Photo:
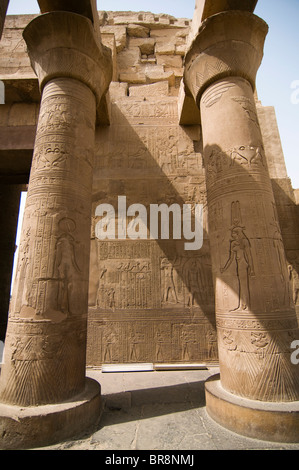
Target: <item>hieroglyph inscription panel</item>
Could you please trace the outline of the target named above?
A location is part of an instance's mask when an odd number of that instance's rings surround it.
[[[89,302],[89,320],[87,362],[92,366],[104,363],[141,362],[212,362],[217,360],[217,345],[215,328],[213,287],[206,221],[206,196],[205,179],[200,148],[201,135],[198,127],[184,128],[178,125],[177,99],[170,97],[159,99],[143,100],[136,98],[126,97],[112,103],[112,121],[109,128],[99,129],[96,141],[96,155],[94,179]],[[181,207],[185,204],[204,204],[204,240],[202,248],[196,251],[185,250],[184,240],[172,240],[172,220],[170,215],[170,240],[131,239],[100,240],[96,238],[95,227],[98,219],[95,215],[95,208],[100,204],[110,203],[115,209],[117,218],[118,196],[127,196],[127,206],[135,203],[142,204],[148,209],[151,204],[177,204]]]

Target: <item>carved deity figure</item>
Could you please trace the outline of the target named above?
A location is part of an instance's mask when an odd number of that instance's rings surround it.
[[[240,207],[238,201],[232,204],[232,219],[233,225],[231,231],[231,236],[229,252],[229,257],[223,268],[221,268],[221,273],[225,272],[235,261],[236,273],[239,286],[239,302],[237,307],[232,311],[238,311],[236,310],[244,311],[250,309],[250,299],[249,276],[254,276],[253,262],[252,258],[250,242],[245,233],[244,228],[240,224],[241,221],[240,216]]]
[[[74,288],[73,284],[77,273],[81,272],[76,260],[75,245],[75,241],[70,232],[74,230],[75,228],[74,222],[70,219],[62,219],[58,225],[63,228],[63,232],[57,240],[55,250],[56,251],[55,266],[56,275],[58,275],[59,283],[58,306],[61,311],[65,313],[70,313],[70,302],[72,293]]]
[[[192,259],[190,264],[189,267],[187,276],[188,298],[187,305],[190,307],[194,305],[196,301],[198,304],[201,295],[200,282],[199,275],[200,275],[199,271],[199,267],[196,259]]]
[[[299,263],[294,263],[294,266],[290,265],[289,266],[289,276],[291,283],[292,281],[293,293],[293,300],[294,304],[296,307],[299,306],[299,274],[298,276],[299,268]]]
[[[163,273],[162,286],[162,302],[169,303],[178,303],[178,299],[174,283],[173,274],[173,268],[172,264],[167,260],[169,259],[164,258],[161,264],[161,268]]]

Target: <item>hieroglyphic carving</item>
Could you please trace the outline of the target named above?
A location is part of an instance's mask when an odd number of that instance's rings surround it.
[[[250,168],[264,166],[264,163],[262,153],[263,149],[262,148],[250,145],[246,146],[240,146],[239,148],[235,148],[231,150],[231,157],[232,161],[231,165],[237,164],[240,165],[244,165]]]
[[[174,269],[173,264],[167,258],[163,258],[161,262],[161,272],[162,280],[161,284],[162,290],[162,303],[174,303],[174,304],[178,303],[178,299],[176,289],[174,282],[174,273],[173,275]]]
[[[264,162],[264,151],[262,146],[244,145],[223,151],[219,149],[214,149],[206,160],[208,182],[211,186],[219,177],[223,177],[226,173],[234,168],[238,171],[243,166],[249,171],[256,169],[263,169],[265,165]]]
[[[288,253],[289,262],[293,263],[288,265],[289,278],[291,282],[292,292],[293,301],[295,306],[299,308],[299,253],[296,251],[292,251]]]
[[[222,386],[230,392],[253,399],[273,401],[289,401],[298,399],[298,374],[290,361],[291,336],[298,335],[298,325],[290,297],[289,279],[281,232],[276,213],[273,193],[269,177],[261,133],[257,121],[252,89],[246,81],[235,77],[230,79],[232,86],[223,93],[221,99],[201,108],[204,145],[204,158],[207,177],[207,196],[209,215],[209,231],[212,261],[216,287],[216,311],[221,378]],[[212,120],[223,115],[220,105],[226,109],[226,120],[219,122],[219,132],[215,134]],[[213,95],[212,90],[220,85],[217,81],[204,94],[202,100]],[[230,123],[239,121],[237,129]]]
[[[124,315],[120,318],[119,313],[111,314],[104,321],[99,319],[99,315],[95,313],[90,313],[87,354],[87,360],[90,365],[117,363],[144,362],[161,363],[170,363],[175,362],[182,363],[191,362],[195,363],[203,361],[210,364],[217,362],[218,355],[216,334],[215,327],[211,324],[212,316],[205,319],[194,316],[176,315],[168,309],[166,317],[157,312],[149,314],[145,312],[136,313],[131,320]]]
[[[187,353],[183,354],[183,335],[176,333],[177,315],[183,315],[188,325],[190,312],[198,324],[213,312],[213,284],[208,250],[196,253],[196,262],[186,251],[178,249],[176,241],[109,240],[103,241],[93,240],[97,247],[91,268],[93,285],[96,277],[98,283],[93,288],[93,295],[89,302],[89,320],[91,329],[101,324],[101,329],[110,325],[112,316],[117,315],[119,320],[115,330],[124,332],[119,336],[127,339],[115,346],[112,361],[117,357],[120,362],[136,360],[170,362],[187,360]],[[202,156],[194,142],[200,139],[199,128],[184,129],[179,126],[176,100],[172,97],[158,98],[145,101],[130,96],[116,101],[112,105],[112,118],[110,128],[99,129],[96,141],[96,155],[94,182],[94,207],[99,203],[111,203],[116,209],[118,196],[126,194],[128,204],[141,203],[148,208],[150,204],[191,204],[206,204],[205,176],[202,166]],[[196,361],[200,358],[212,361],[217,357],[217,343],[212,320],[207,341],[204,328],[197,328],[197,332],[200,343],[194,346],[189,360]],[[107,334],[103,338],[104,344],[100,347],[93,332],[90,337],[88,356],[98,365],[108,360],[109,354],[104,355]],[[134,334],[128,328],[143,318],[143,312],[147,312],[147,318],[142,320],[142,326],[134,332],[135,344],[134,348],[129,345],[128,336]],[[163,327],[154,320],[158,317],[163,319]],[[164,323],[168,317],[172,318],[171,323]],[[127,318],[128,325],[122,322]]]
[[[1,401],[9,403],[21,403],[25,406],[35,406],[55,402],[58,396],[71,397],[74,390],[78,390],[83,387],[82,378],[82,372],[85,366],[85,358],[77,354],[78,349],[83,348],[86,340],[86,329],[80,327],[80,323],[67,321],[60,325],[61,329],[57,330],[57,324],[47,321],[21,320],[9,322],[6,341],[6,349],[11,358],[10,367],[2,370]],[[65,391],[65,378],[70,389]],[[17,380],[18,387],[14,386]]]
[[[246,114],[247,117],[254,123],[257,128],[259,128],[259,124],[257,114],[256,107],[251,99],[245,96],[235,96],[237,97],[232,97],[231,99],[239,104],[242,108]]]
[[[231,265],[235,260],[236,268],[236,273],[238,280],[239,291],[238,294],[238,306],[233,310],[245,311],[250,308],[250,293],[249,282],[250,276],[254,276],[254,272],[253,261],[251,251],[251,245],[249,240],[245,233],[245,228],[242,223],[242,219],[239,201],[233,201],[231,209],[231,220],[232,224],[230,246],[228,259],[221,271],[223,274]]]
[[[20,249],[17,279],[12,299],[7,353],[13,360],[6,360],[5,378],[1,386],[1,399],[6,402],[28,405],[46,403],[66,399],[84,388],[85,368],[86,312],[87,298],[92,172],[90,157],[93,147],[95,120],[95,97],[86,85],[71,79],[56,79],[47,83],[43,92],[40,118],[37,131],[35,149],[22,230],[23,236]],[[82,135],[86,152],[82,159],[78,152],[82,147]],[[26,391],[23,386],[25,382],[32,384]],[[43,331],[40,336],[38,327]]]
[[[80,278],[81,270],[78,265],[75,244],[75,240],[72,234],[76,228],[75,222],[69,218],[63,218],[58,223],[61,234],[57,239],[55,247],[54,277],[58,279],[59,284],[58,291],[58,298],[57,307],[59,311],[69,314],[72,313],[72,309],[74,301],[74,294],[79,286],[76,278]]]
[[[207,91],[202,101],[203,104],[208,108],[219,102],[224,94],[231,88],[235,88],[235,84],[232,83],[228,81],[221,81],[220,83],[215,85],[214,87]]]

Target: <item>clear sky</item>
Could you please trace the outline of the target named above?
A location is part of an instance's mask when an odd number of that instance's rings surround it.
[[[265,56],[257,78],[257,86],[259,98],[264,106],[271,106],[275,107],[288,173],[294,188],[299,188],[299,59],[298,55],[299,39],[299,0],[259,0],[255,13],[266,21],[270,28],[265,47]],[[154,13],[167,13],[176,17],[193,18],[195,0],[153,0],[98,0],[98,10],[117,11],[150,11]],[[39,13],[37,0],[10,0],[8,14],[22,14]]]

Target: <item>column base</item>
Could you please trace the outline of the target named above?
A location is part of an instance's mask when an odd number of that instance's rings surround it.
[[[42,406],[22,408],[23,407],[0,404],[0,450],[14,450],[29,449],[51,445],[66,439],[71,438],[87,429],[91,426],[96,423],[100,416],[101,394],[101,388],[99,383],[87,377],[86,381],[85,390],[79,395],[67,402]]]
[[[299,401],[287,403],[274,403],[251,400],[236,396],[224,390],[221,385],[219,373],[208,379],[205,384],[206,400],[206,408],[209,415],[212,419],[222,426],[238,434],[248,437],[266,441],[286,443],[299,443]]]

